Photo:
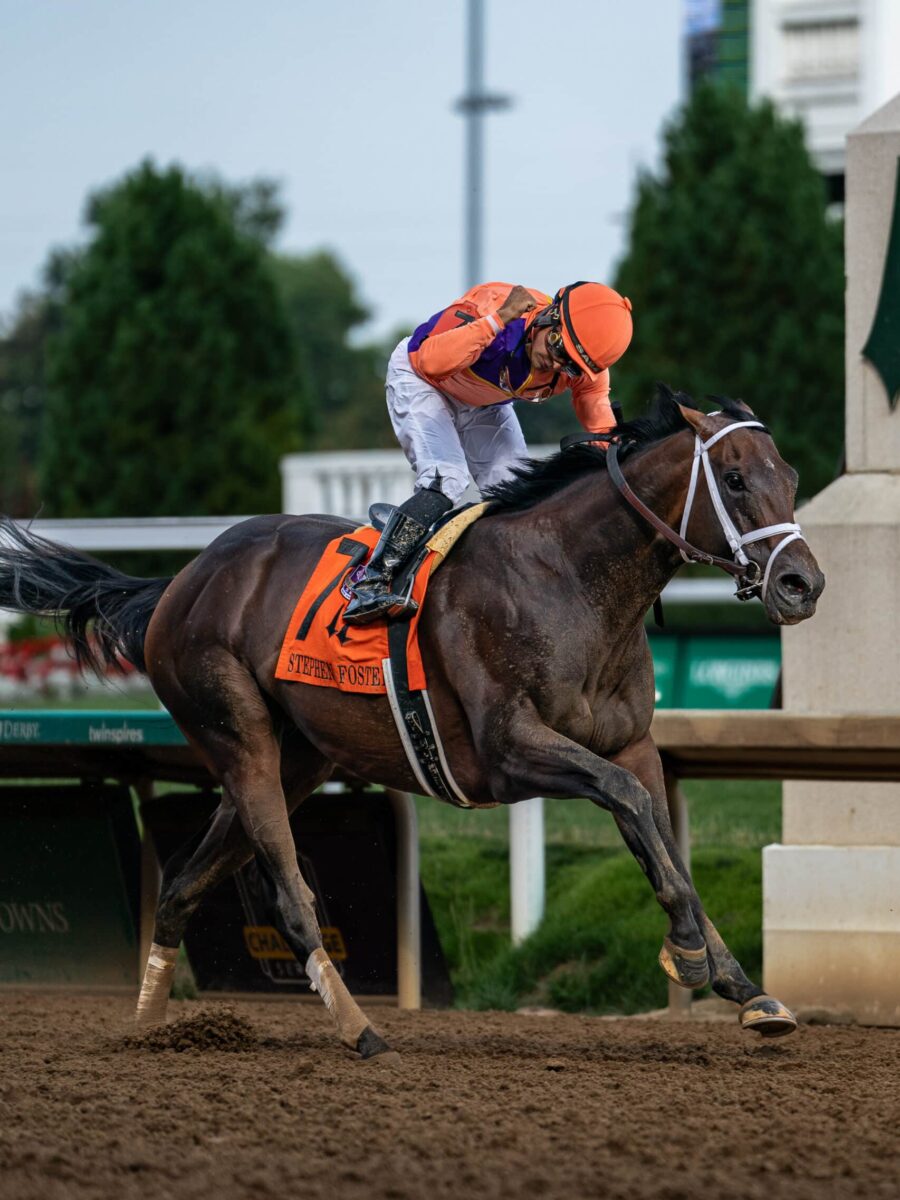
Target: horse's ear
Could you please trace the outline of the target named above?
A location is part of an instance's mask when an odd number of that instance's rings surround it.
[[[707,394],[706,398],[707,400],[726,412],[739,413],[752,418],[755,414],[748,404],[740,398],[734,399],[728,397],[712,394]]]
[[[704,436],[710,431],[710,424],[708,420],[707,414],[695,408],[686,406],[679,403],[678,406],[680,412],[686,423],[700,436]]]

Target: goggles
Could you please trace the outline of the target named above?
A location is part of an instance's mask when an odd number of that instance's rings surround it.
[[[573,362],[565,348],[563,337],[558,327],[549,331],[547,335],[547,346],[549,352],[560,369],[565,375],[571,378],[578,378],[582,373],[581,369]]]

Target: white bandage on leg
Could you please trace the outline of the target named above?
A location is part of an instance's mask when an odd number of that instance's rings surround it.
[[[136,1012],[136,1025],[140,1028],[146,1028],[164,1022],[178,954],[178,948],[165,947],[152,943],[150,950]]]
[[[356,1049],[359,1038],[363,1031],[370,1023],[351,996],[336,969],[323,948],[318,948],[309,955],[305,967],[312,989],[318,992],[335,1022],[341,1040],[352,1049]]]

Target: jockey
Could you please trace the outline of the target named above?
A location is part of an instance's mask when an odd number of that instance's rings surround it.
[[[539,291],[502,283],[481,284],[426,321],[396,347],[389,362],[386,381],[387,404],[395,433],[417,477],[414,496],[393,510],[344,615],[347,624],[360,624],[417,607],[414,601],[392,592],[391,578],[412,553],[432,524],[458,501],[468,485],[470,471],[480,491],[504,479],[526,456],[526,444],[512,406],[515,400],[537,403],[570,388],[577,417],[587,432],[606,432],[616,424],[611,408],[609,367],[626,351],[632,336],[631,303],[612,289],[599,283],[580,282],[561,288],[553,298]]]

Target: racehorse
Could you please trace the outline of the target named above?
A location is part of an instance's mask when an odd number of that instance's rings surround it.
[[[760,597],[773,624],[791,624],[812,616],[825,581],[792,516],[797,474],[782,460],[765,426],[740,402],[719,398],[720,411],[706,415],[686,395],[661,389],[650,415],[619,425],[608,448],[581,444],[523,467],[488,493],[489,509],[466,532],[431,583],[418,634],[435,718],[455,781],[476,807],[515,803],[530,797],[584,797],[610,812],[670,921],[659,960],[669,977],[687,988],[705,985],[739,1006],[741,1025],[773,1037],[796,1028],[791,1012],[748,979],[708,917],[674,843],[659,756],[650,733],[656,686],[643,618],[685,558],[716,563],[736,576],[740,595]],[[327,543],[352,528],[334,516],[279,516],[253,518],[226,531],[173,579],[137,579],[5,521],[0,546],[0,607],[56,616],[83,667],[126,660],[146,673],[156,693],[222,787],[220,804],[203,832],[165,864],[154,938],[138,1009],[140,1025],[164,1019],[176,954],[188,920],[208,891],[254,856],[273,893],[273,919],[328,1007],[343,1043],[367,1058],[389,1049],[350,995],[323,948],[312,893],[301,876],[288,815],[338,767],[390,789],[419,790],[386,699],[274,679],[276,659],[296,598]]]

